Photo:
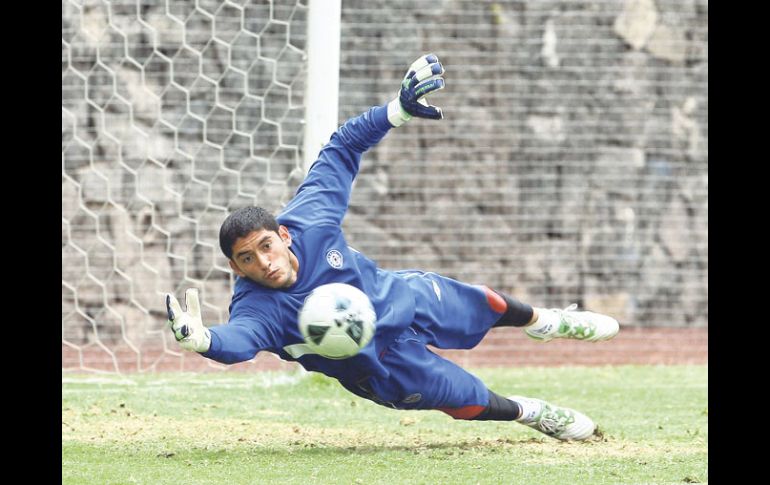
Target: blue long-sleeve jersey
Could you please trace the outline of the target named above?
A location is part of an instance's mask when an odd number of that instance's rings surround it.
[[[216,361],[229,364],[251,359],[261,350],[271,351],[287,361],[298,361],[305,369],[321,372],[345,382],[354,382],[367,376],[388,377],[388,372],[377,357],[413,322],[415,311],[414,296],[404,279],[394,273],[380,269],[372,260],[348,246],[341,229],[341,223],[348,207],[353,180],[358,172],[362,154],[381,140],[391,127],[387,117],[387,106],[378,106],[344,123],[320,152],[318,160],[313,164],[295,196],[277,217],[278,223],[287,226],[292,237],[291,250],[299,261],[298,281],[289,288],[273,289],[261,286],[245,278],[237,278],[230,308],[230,318],[228,324],[211,327],[211,348],[203,355]],[[378,317],[374,338],[360,353],[350,359],[332,360],[308,352],[297,325],[298,312],[306,296],[317,286],[333,282],[346,283],[363,290],[372,302]]]

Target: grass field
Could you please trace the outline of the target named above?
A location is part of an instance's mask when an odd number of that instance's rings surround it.
[[[244,484],[265,483],[298,484],[332,483],[349,484],[643,484],[706,483],[708,479],[708,368],[704,366],[623,366],[552,368],[480,369],[473,371],[499,394],[519,394],[538,397],[581,410],[596,420],[604,436],[591,442],[563,443],[514,422],[458,422],[437,411],[395,411],[351,395],[334,381],[316,373],[237,373],[133,375],[118,377],[64,375],[62,381],[62,483],[67,484]]]

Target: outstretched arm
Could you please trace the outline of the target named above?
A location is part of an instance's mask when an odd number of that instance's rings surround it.
[[[443,118],[442,109],[429,105],[425,96],[443,88],[445,84],[442,76],[444,69],[435,55],[429,54],[420,57],[412,64],[403,79],[397,97],[385,105],[372,108],[366,112],[345,122],[332,136],[328,144],[323,148],[294,197],[278,217],[279,223],[302,227],[326,223],[340,225],[348,207],[352,183],[359,170],[361,155],[380,141],[391,128],[400,126],[414,117],[437,119]]]
[[[263,323],[259,317],[242,315],[238,318],[230,320],[229,324],[207,328],[202,323],[198,290],[194,288],[190,288],[185,291],[186,311],[182,309],[180,304],[172,294],[166,294],[166,303],[168,315],[168,324],[178,343],[183,349],[200,353],[204,356],[221,363],[230,364],[251,360],[259,351],[269,347],[269,335],[262,335],[256,328],[261,328],[263,333],[270,331],[270,326]]]

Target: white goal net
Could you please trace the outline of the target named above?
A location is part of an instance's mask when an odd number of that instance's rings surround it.
[[[410,0],[344,0],[341,13],[338,123],[394,96],[408,63],[421,54],[435,52],[447,68],[447,88],[431,99],[445,110],[444,121],[417,120],[391,133],[364,157],[344,226],[348,242],[387,269],[419,268],[499,289],[536,306],[563,307],[571,303],[616,316],[624,326],[707,327],[708,321],[708,0],[451,0],[421,6]],[[167,330],[163,294],[171,291],[181,298],[186,287],[200,288],[205,324],[227,322],[232,278],[216,241],[220,224],[231,210],[253,203],[277,212],[303,179],[309,6],[314,0],[62,0],[62,370],[117,372],[175,369],[222,369],[211,361],[182,352]],[[255,363],[268,369],[284,365],[276,358],[259,355]]]
[[[193,286],[201,289],[204,321],[225,322],[231,284],[229,268],[218,247],[218,228],[230,209],[254,203],[276,211],[291,195],[302,176],[301,156],[307,7],[301,2],[158,1],[124,0],[120,1],[63,1],[62,6],[62,349],[64,370],[142,370],[163,367],[184,368],[183,357],[165,329],[163,294],[171,291],[181,297],[185,288]]]

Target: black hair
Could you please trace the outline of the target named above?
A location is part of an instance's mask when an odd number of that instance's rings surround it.
[[[258,231],[263,229],[275,231],[278,234],[279,226],[274,216],[263,208],[254,206],[239,209],[229,215],[222,224],[220,228],[219,237],[220,248],[226,257],[232,260],[232,248],[237,239],[245,236],[254,231]]]

